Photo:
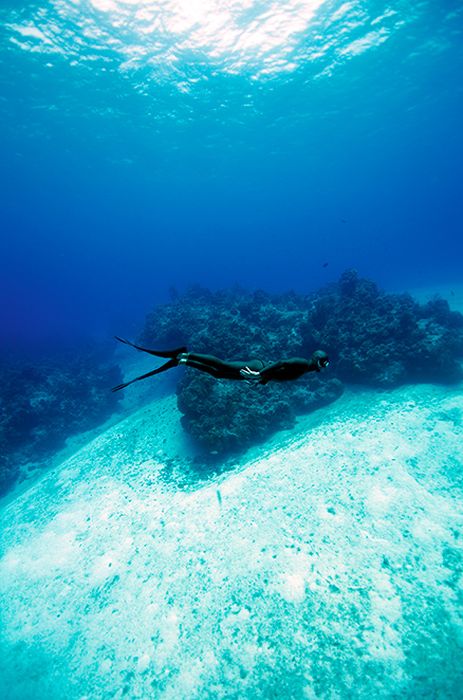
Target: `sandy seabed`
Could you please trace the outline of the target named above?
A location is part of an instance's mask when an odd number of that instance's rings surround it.
[[[336,403],[299,420],[295,430],[281,433],[263,448],[255,448],[219,475],[178,478],[195,456],[182,431],[174,396],[159,398],[108,429],[10,503],[1,511],[2,555],[0,562],[0,697],[18,700],[125,698],[199,699],[220,698],[462,698],[463,678],[462,561],[463,389],[424,385],[387,392],[349,391]]]

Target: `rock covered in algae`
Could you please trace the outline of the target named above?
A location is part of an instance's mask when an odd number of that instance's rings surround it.
[[[142,340],[148,344],[171,346],[186,345],[194,351],[214,354],[225,359],[260,357],[269,361],[294,356],[309,357],[316,348],[326,349],[331,359],[330,369],[318,376],[308,375],[293,383],[244,386],[240,383],[214,379],[189,369],[178,386],[178,405],[184,415],[183,424],[188,433],[209,449],[219,453],[242,449],[266,438],[276,431],[294,426],[296,415],[310,411],[337,399],[341,395],[344,383],[355,383],[379,387],[391,387],[419,381],[455,382],[462,376],[458,359],[463,353],[463,315],[450,311],[447,301],[437,299],[421,306],[408,295],[394,295],[381,292],[373,282],[359,277],[354,270],[343,273],[339,282],[310,295],[291,293],[273,295],[260,291],[249,293],[237,288],[214,292],[195,286],[181,296],[176,295],[169,304],[158,306],[147,318]]]
[[[275,384],[269,387],[258,387],[251,385],[237,387],[235,382],[217,381],[212,378],[194,375],[183,379],[178,388],[178,406],[183,414],[182,423],[187,432],[202,444],[213,451],[224,452],[242,449],[256,443],[261,442],[278,430],[286,430],[294,427],[297,415],[309,412],[333,401],[342,394],[342,383],[335,379],[330,379],[324,382],[316,377],[311,378],[302,385],[288,387]]]
[[[355,271],[350,270],[342,275],[337,285],[322,290],[314,297],[311,318],[313,332],[319,343],[328,348],[337,377],[345,382],[391,387],[407,383],[426,382],[454,383],[463,377],[459,360],[463,355],[463,314],[450,310],[448,301],[437,298],[423,305],[418,303],[408,294],[395,295],[381,292],[373,282],[360,278]]]
[[[94,428],[101,423],[113,412],[119,398],[117,394],[112,394],[108,389],[122,380],[119,366],[110,363],[95,352],[68,356],[57,356],[38,359],[34,362],[2,362],[0,376],[2,389],[0,399],[0,495],[7,491],[26,474],[21,472],[21,465],[29,464],[29,472],[39,468],[44,458],[63,445],[69,436]]]

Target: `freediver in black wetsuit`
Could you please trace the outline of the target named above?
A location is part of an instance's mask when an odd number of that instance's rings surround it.
[[[291,358],[267,364],[258,358],[247,361],[225,361],[211,355],[188,352],[186,347],[182,347],[172,350],[161,351],[144,348],[119,337],[115,336],[117,340],[156,357],[169,358],[167,362],[160,367],[136,378],[113,388],[113,392],[120,390],[135,382],[165,371],[173,367],[184,365],[200,370],[220,379],[225,379],[255,381],[261,384],[266,384],[270,381],[287,381],[297,379],[308,372],[318,372],[329,365],[328,355],[322,350],[315,351],[309,360],[302,358]]]

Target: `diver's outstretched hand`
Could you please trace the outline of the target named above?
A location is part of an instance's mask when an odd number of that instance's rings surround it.
[[[245,380],[250,381],[259,381],[261,378],[260,372],[252,370],[248,367],[246,367],[240,370],[240,374]]]

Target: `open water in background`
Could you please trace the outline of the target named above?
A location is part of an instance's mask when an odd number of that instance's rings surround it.
[[[188,481],[196,457],[181,424],[169,377],[125,394],[122,409],[92,433],[76,435],[61,453],[37,449],[41,435],[66,440],[62,425],[87,426],[80,410],[90,413],[88,386],[81,392],[65,353],[88,344],[112,348],[114,333],[135,339],[150,308],[194,282],[215,289],[237,283],[252,290],[312,292],[352,267],[390,291],[441,287],[462,309],[463,93],[463,7],[461,2],[346,0],[55,0],[22,3],[2,0],[0,7],[0,357],[18,355],[17,374],[0,389],[0,456],[7,435],[24,436],[23,476],[28,477],[0,508],[0,697],[9,700],[220,699],[459,700],[462,696],[461,551],[462,387],[420,385],[387,392],[349,389],[340,402],[320,411],[244,455],[224,473],[207,472],[204,482]],[[29,362],[52,348],[69,374],[61,377]],[[139,356],[120,351],[116,358],[127,377],[142,373]],[[108,387],[103,374],[92,395],[102,398]]]
[[[181,290],[192,281],[215,288],[237,282],[249,288],[308,291],[337,278],[346,267],[354,267],[388,289],[462,282],[463,237],[462,232],[463,132],[462,128],[463,10],[460,2],[347,1],[171,0],[60,0],[20,3],[3,1],[0,8],[1,268],[1,342],[7,349],[37,351],[43,346],[120,332],[135,334],[151,305],[167,298],[171,285]]]

